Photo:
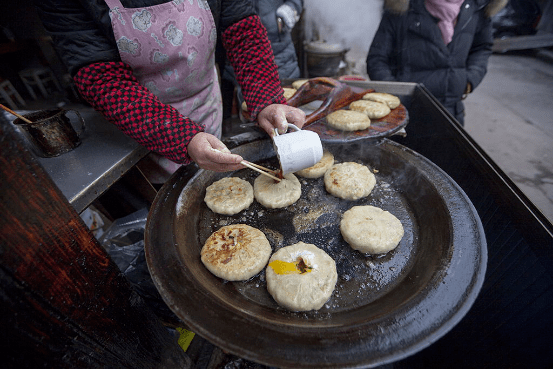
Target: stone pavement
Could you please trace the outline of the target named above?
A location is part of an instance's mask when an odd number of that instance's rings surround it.
[[[465,120],[465,129],[496,163],[553,224],[553,61],[535,52],[505,54],[493,54],[489,61],[488,72],[480,86],[465,100],[466,115]]]

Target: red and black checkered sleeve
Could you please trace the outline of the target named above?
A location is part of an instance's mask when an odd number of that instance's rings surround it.
[[[203,131],[202,127],[188,118],[183,116],[173,107],[163,103],[145,87],[141,85],[134,75],[130,66],[122,62],[101,62],[89,65],[80,69],[74,78],[75,86],[84,99],[126,134],[134,139],[141,145],[177,163],[188,164],[192,161],[187,152],[187,145],[196,134]]]
[[[238,22],[226,29],[222,35],[222,41],[234,70],[237,80],[241,87],[249,111],[254,120],[262,109],[271,104],[286,104],[279,78],[277,65],[275,64],[274,57],[270,42],[267,36],[267,32],[257,15],[252,15]]]

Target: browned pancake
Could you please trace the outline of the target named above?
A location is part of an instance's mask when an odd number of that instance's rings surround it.
[[[212,234],[206,241],[201,251],[201,260],[208,270],[218,277],[231,281],[246,280],[252,277],[261,271],[267,263],[272,251],[270,244],[263,232],[253,227],[243,224],[236,224],[234,225],[224,226]]]

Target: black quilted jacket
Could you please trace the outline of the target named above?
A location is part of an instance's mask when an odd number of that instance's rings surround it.
[[[490,9],[499,0],[466,0],[461,7],[452,42],[446,47],[436,21],[426,9],[423,0],[398,1],[386,0],[383,17],[371,45],[367,59],[367,71],[372,80],[413,82],[424,84],[436,98],[462,122],[464,108],[461,99],[469,82],[473,88],[479,85],[486,73],[488,60],[493,42]]]

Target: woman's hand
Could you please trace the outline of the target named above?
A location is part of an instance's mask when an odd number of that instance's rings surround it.
[[[274,136],[274,128],[278,129],[279,134],[285,134],[288,128],[288,123],[291,123],[300,128],[305,124],[305,112],[300,109],[286,105],[280,104],[273,104],[264,108],[257,116],[257,121],[260,127],[268,133],[271,137]]]
[[[192,159],[200,168],[220,172],[224,172],[238,170],[245,167],[239,163],[244,159],[239,155],[231,154],[227,147],[216,137],[207,133],[201,132],[194,136],[187,146],[189,155]]]

